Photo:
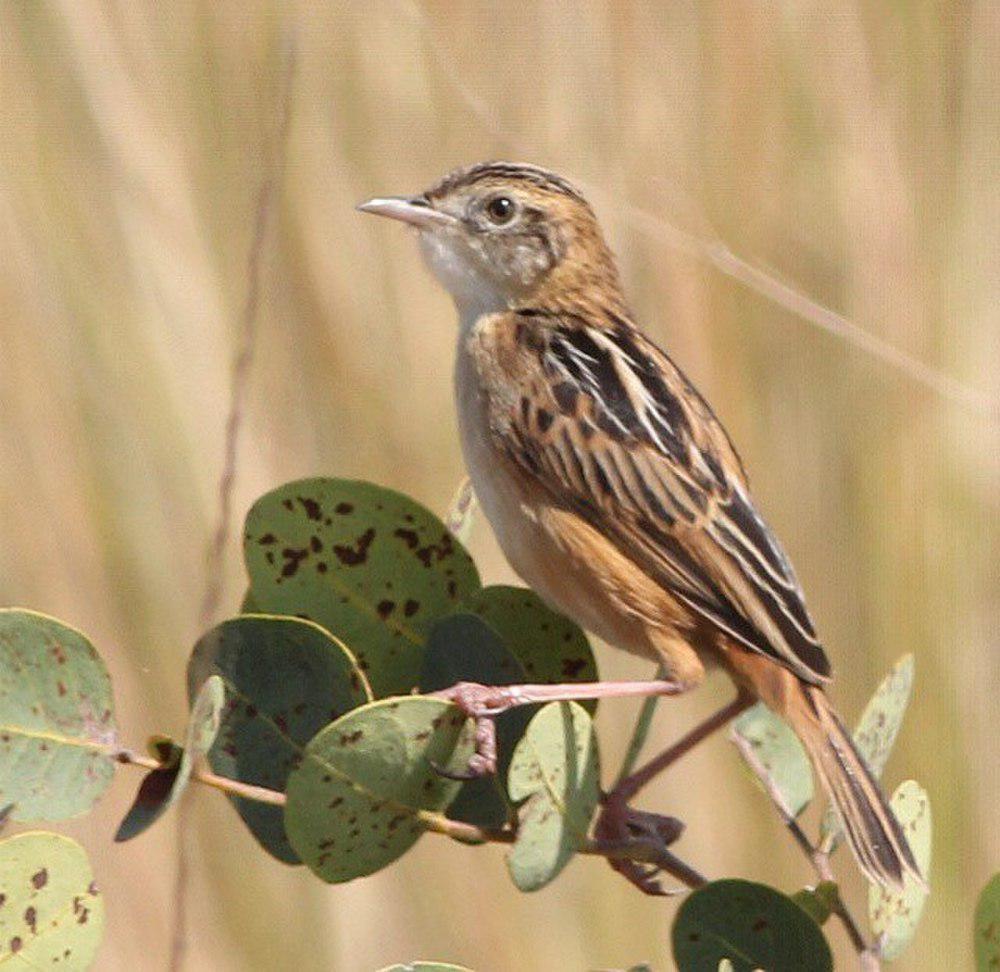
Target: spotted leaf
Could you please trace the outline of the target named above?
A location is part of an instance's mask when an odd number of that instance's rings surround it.
[[[557,876],[586,837],[599,795],[599,765],[597,743],[590,717],[584,708],[572,701],[548,704],[534,716],[515,751],[508,775],[508,791],[512,802],[519,804],[517,838],[507,858],[508,869],[515,884],[521,891],[532,891],[543,887]]]
[[[869,921],[873,932],[882,939],[881,956],[889,961],[899,957],[906,948],[916,932],[928,892],[906,875],[902,890],[896,891],[873,885],[869,886]],[[907,838],[917,864],[924,878],[928,880],[931,860],[931,813],[928,795],[919,784],[911,779],[900,784],[891,797],[890,804]]]
[[[311,479],[287,484],[257,500],[247,516],[243,550],[251,582],[252,604],[261,612],[306,617],[317,622],[352,647],[377,696],[409,693],[418,683],[427,636],[433,624],[481,586],[472,559],[437,517],[402,494],[364,482],[330,479]]]
[[[520,663],[529,682],[549,683],[590,682],[599,680],[596,662],[587,637],[579,626],[551,609],[530,589],[512,586],[492,585],[474,592],[462,605],[462,610],[479,616],[499,634],[504,644]],[[579,703],[592,714],[596,707],[596,699]]]
[[[188,665],[188,692],[192,698],[208,677],[218,675],[225,684],[228,699],[218,735],[207,756],[212,767],[219,775],[282,792],[290,772],[298,763],[307,743],[323,727],[372,697],[367,681],[347,647],[314,622],[288,617],[246,615],[225,621],[202,637],[195,647]],[[232,796],[239,814],[266,851],[290,865],[301,862],[286,838],[281,808]]]
[[[85,813],[106,789],[112,778],[117,737],[110,681],[104,665],[91,643],[79,632],[50,617],[27,610],[0,609],[0,752],[0,807],[12,804],[11,814],[15,820],[62,820]]]
[[[28,832],[0,841],[0,964],[11,970],[45,969],[84,970],[91,966],[103,934],[104,916],[103,899],[94,882],[86,853],[75,841],[57,834],[42,832]]]
[[[288,778],[285,828],[295,852],[322,879],[335,884],[376,872],[404,854],[426,830],[428,812],[442,812],[458,792],[460,784],[441,775],[434,765],[457,771],[465,768],[472,753],[472,734],[463,715],[456,707],[437,698],[411,696],[374,702],[352,711],[321,731],[307,746],[300,763]]]
[[[758,703],[733,722],[731,734],[742,741],[741,753],[747,761],[755,760],[758,766],[750,766],[754,771],[763,770],[767,775],[784,801],[785,809],[795,818],[811,801],[813,794],[813,780],[811,767],[804,749],[792,730],[762,703]]]
[[[730,879],[713,882],[689,895],[679,908],[672,930],[673,957],[678,968],[692,972],[718,969],[725,960],[732,972],[752,972],[761,968],[773,972],[831,972],[833,965],[831,952],[820,928],[807,913],[788,897],[767,886],[743,880]]]

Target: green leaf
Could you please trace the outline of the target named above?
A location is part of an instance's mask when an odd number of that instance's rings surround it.
[[[14,820],[62,820],[85,813],[108,787],[113,774],[117,736],[110,682],[106,668],[91,643],[82,634],[52,618],[24,609],[0,609],[0,722],[0,806],[14,803]]]
[[[151,771],[144,779],[134,802],[115,835],[115,842],[122,842],[138,836],[163,815],[177,800],[188,784],[194,765],[211,747],[219,731],[225,698],[224,683],[218,675],[212,675],[204,682],[193,704],[183,748],[171,747],[169,762]]]
[[[536,891],[556,877],[585,838],[598,800],[599,764],[597,743],[590,717],[584,708],[571,701],[548,704],[534,716],[514,753],[508,776],[508,791],[511,799],[519,804],[517,838],[507,858],[507,865],[515,885],[522,891]]]
[[[996,972],[1000,967],[1000,873],[996,873],[989,881],[980,895],[975,912],[974,925],[974,943],[977,972]]]
[[[379,871],[405,853],[426,830],[426,811],[443,811],[456,794],[460,784],[441,775],[433,765],[456,771],[466,767],[473,751],[472,734],[460,709],[437,698],[410,696],[372,702],[343,716],[314,737],[307,746],[301,762],[288,778],[285,826],[291,844],[304,862],[322,879],[335,884]]]
[[[377,696],[409,693],[418,683],[427,635],[436,620],[453,611],[459,602],[481,586],[471,558],[437,517],[404,495],[364,482],[330,479],[308,479],[283,486],[259,499],[247,516],[244,549],[254,603],[262,612],[309,617],[351,645]]]
[[[222,677],[229,699],[217,739],[208,753],[209,764],[218,775],[283,792],[290,770],[298,764],[307,743],[320,729],[352,709],[371,700],[370,688],[353,655],[344,645],[315,623],[297,618],[247,615],[223,622],[203,636],[195,646],[188,667],[188,691],[191,698],[212,674]],[[265,850],[288,864],[301,863],[285,835],[282,808],[231,796],[238,813]]]
[[[472,972],[465,967],[446,963],[420,961],[403,964],[399,964],[384,968],[379,972]]]
[[[869,923],[876,936],[885,935],[881,952],[882,957],[888,960],[897,958],[905,949],[915,933],[928,893],[907,875],[902,891],[894,891],[873,885],[869,886]],[[900,784],[890,800],[890,804],[906,835],[917,864],[925,880],[929,880],[932,829],[931,810],[928,795],[920,785],[911,779]]]
[[[587,637],[579,626],[551,609],[530,589],[513,586],[495,585],[480,589],[466,598],[462,605],[462,610],[479,616],[497,632],[510,652],[519,660],[529,682],[546,683],[590,682],[598,680],[597,666]],[[579,703],[593,715],[596,705],[596,699]]]
[[[42,832],[26,832],[0,842],[0,963],[12,970],[49,968],[84,970],[91,966],[102,937],[104,921],[104,901],[94,882],[86,853],[75,841],[57,834]]]
[[[524,670],[493,628],[476,615],[462,613],[447,617],[436,624],[428,640],[420,689],[427,694],[449,687],[461,681],[470,681],[488,685],[506,685],[524,683],[526,679]],[[465,782],[449,808],[448,817],[484,827],[499,827],[510,819],[511,809],[506,798],[506,783],[508,770],[515,746],[524,733],[536,707],[521,706],[500,714],[495,720],[498,748],[497,774]]]
[[[813,781],[811,765],[802,745],[789,726],[762,703],[758,703],[733,722],[731,734],[742,739],[781,795],[790,814],[795,817],[809,804],[813,795]],[[746,760],[748,755],[741,752]]]
[[[810,915],[818,925],[823,926],[837,906],[839,898],[839,890],[837,884],[831,881],[822,881],[814,888],[804,888],[791,895],[791,899]]]
[[[914,661],[912,653],[901,657],[879,685],[862,714],[854,733],[854,740],[862,756],[876,778],[882,775],[900,729],[911,695],[914,672]],[[825,813],[821,823],[821,844],[828,853],[835,849],[842,837],[841,823],[837,813],[831,805]]]
[[[743,880],[719,880],[699,889],[686,898],[679,909],[672,930],[673,956],[680,972],[716,972],[723,961],[728,959],[734,972],[749,972],[764,968],[770,972],[829,972],[833,967],[831,952],[819,927],[799,906],[786,896],[767,886]]]

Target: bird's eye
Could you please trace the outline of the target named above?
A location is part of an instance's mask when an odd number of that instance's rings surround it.
[[[513,218],[515,211],[515,206],[513,201],[509,197],[503,196],[494,196],[486,205],[485,210],[488,217],[494,224],[501,225],[508,223]]]

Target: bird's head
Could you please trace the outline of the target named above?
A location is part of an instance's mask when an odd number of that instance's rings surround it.
[[[598,288],[617,298],[619,291],[617,272],[592,208],[580,192],[562,177],[536,166],[502,162],[489,162],[453,171],[421,195],[373,198],[357,207],[362,211],[396,219],[418,228],[422,252],[432,272],[453,297],[461,312],[477,314],[503,310],[548,295],[560,295],[563,300],[576,292]]]

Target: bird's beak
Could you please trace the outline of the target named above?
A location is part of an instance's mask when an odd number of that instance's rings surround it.
[[[433,208],[425,198],[419,197],[377,197],[360,204],[356,207],[358,211],[390,218],[424,229],[454,224],[457,220],[453,216]]]

